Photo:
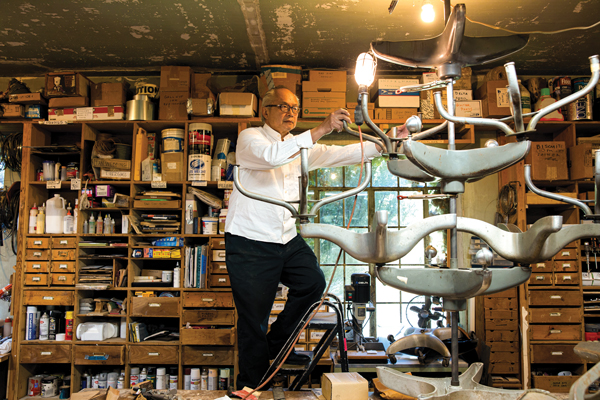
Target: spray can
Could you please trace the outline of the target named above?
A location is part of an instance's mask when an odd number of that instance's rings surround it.
[[[26,310],[27,317],[26,322],[26,340],[36,340],[37,338],[36,325],[37,327],[36,321],[37,307],[33,306],[28,306]]]
[[[576,121],[581,120],[593,120],[593,90],[585,96],[579,98],[575,101],[568,104],[568,120]],[[577,78],[572,80],[573,84],[573,92],[581,91],[589,82],[589,78]]]
[[[166,368],[162,367],[156,369],[156,389],[166,389]]]
[[[200,387],[200,369],[198,368],[193,368],[192,367],[191,372],[190,390],[201,390]]]
[[[208,371],[208,390],[217,390],[218,388],[218,369],[216,368],[209,368]]]
[[[172,367],[170,368],[169,377],[169,389],[177,389],[178,383],[178,371],[177,367]]]
[[[228,390],[229,384],[229,378],[230,370],[227,368],[221,368],[219,372],[219,382],[218,386],[219,390]]]
[[[40,331],[39,340],[48,340],[49,338],[49,319],[48,315],[45,311],[40,320]]]
[[[132,367],[130,373],[130,387],[134,387],[133,386],[138,384],[139,382],[139,371],[140,373],[139,367]]]
[[[67,311],[66,314],[65,318],[66,322],[65,333],[65,340],[72,340],[73,338],[73,311]]]
[[[180,272],[181,270],[179,266],[179,261],[174,269],[173,278],[173,287],[175,288],[179,288],[180,286]]]
[[[206,368],[203,368],[202,371],[201,379],[200,390],[208,390],[208,372]]]
[[[191,368],[185,368],[184,373],[184,390],[190,390],[191,384]]]

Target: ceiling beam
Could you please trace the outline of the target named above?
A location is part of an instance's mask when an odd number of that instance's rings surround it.
[[[256,65],[258,69],[263,65],[269,63],[269,57],[266,42],[266,37],[263,28],[259,5],[259,0],[238,0],[245,20],[248,37],[250,44],[256,55]]]

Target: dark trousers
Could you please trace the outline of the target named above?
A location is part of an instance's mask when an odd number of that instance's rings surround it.
[[[237,322],[237,331],[239,358],[239,372],[236,386],[239,390],[245,386],[256,388],[269,367],[269,360],[275,357],[285,343],[308,308],[320,298],[325,288],[324,275],[313,252],[301,237],[297,236],[285,245],[251,240],[243,237],[226,233],[226,262],[238,317]],[[289,290],[286,305],[267,335],[268,320],[279,282],[287,286]]]

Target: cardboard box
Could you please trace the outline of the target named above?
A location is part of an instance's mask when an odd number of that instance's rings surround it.
[[[0,116],[4,118],[24,118],[25,114],[25,108],[23,105],[19,104],[9,104],[5,103],[1,105],[0,106],[3,110],[1,115]]]
[[[171,181],[175,181],[179,182],[184,180],[184,165],[183,152],[174,152],[170,153],[161,153],[161,166],[162,180],[167,182]]]
[[[302,92],[302,107],[308,108],[319,107],[329,107],[342,108],[346,106],[346,92]]]
[[[103,168],[113,170],[131,170],[131,160],[112,159],[96,158],[92,158],[91,161],[92,167]]]
[[[208,86],[208,82],[213,74],[209,73],[195,73],[193,75],[191,91],[191,97],[199,99],[211,99],[216,102],[216,97],[213,93]]]
[[[482,113],[483,117],[502,117],[510,115],[510,102],[507,89],[508,81],[504,80],[497,80],[484,82],[482,86],[477,89],[475,93],[475,99],[482,100]]]
[[[345,104],[348,111],[350,113],[350,117],[353,121],[355,118],[355,110],[358,103],[353,103],[349,102]],[[373,121],[374,117],[374,104],[372,103],[368,103],[368,110],[369,116]]]
[[[49,101],[49,108],[68,108],[89,107],[89,97],[58,97],[56,98],[51,98]]]
[[[127,100],[127,91],[130,85],[126,82],[119,82],[117,83],[99,83],[91,85],[91,105],[95,107],[100,106],[125,105]]]
[[[418,108],[375,108],[374,112],[376,120],[404,120],[414,115],[418,114]]]
[[[405,93],[399,93],[398,89],[404,86],[415,85],[419,84],[419,79],[378,79],[371,90],[371,99],[375,104],[376,107],[386,108],[387,107],[407,107],[418,108],[420,104],[419,92]]]
[[[9,102],[13,103],[22,104],[35,104],[48,105],[47,101],[45,97],[43,97],[41,93],[25,93],[21,94],[13,94],[9,95]]]
[[[25,118],[30,119],[46,119],[47,117],[47,112],[48,108],[46,105],[38,104],[28,104],[24,106],[25,108]]]
[[[368,381],[356,372],[343,372],[341,373],[327,373],[323,374],[321,380],[322,394],[326,400],[363,400],[369,398],[369,392]]]
[[[337,110],[340,107],[308,107],[306,108],[302,108],[302,118],[326,118],[330,114]]]
[[[161,99],[163,95],[162,92],[183,92],[189,95],[191,86],[192,76],[192,71],[190,67],[184,66],[161,66],[160,85]]]
[[[262,99],[269,88],[267,76],[269,75],[273,83],[273,87],[283,86],[299,96],[300,92],[300,86],[302,79],[302,69],[300,66],[280,65],[263,65],[261,68],[261,75],[259,81],[259,94]]]
[[[258,103],[256,96],[252,93],[242,92],[223,92],[219,94],[219,108],[220,116],[230,116],[253,117],[256,115]]]
[[[124,106],[105,106],[103,107],[91,107],[75,108],[53,109],[48,109],[48,121],[73,121],[80,120],[78,121],[91,120],[120,120],[124,119]]]
[[[475,100],[471,101],[455,101],[455,115],[459,117],[463,117],[478,118],[482,117],[481,100]]]
[[[187,105],[188,96],[187,92],[166,92],[161,90],[159,106],[159,120],[188,120]]]
[[[600,143],[582,143],[568,149],[568,155],[569,175],[571,180],[581,180],[594,178],[594,173],[595,157],[594,150],[600,149]]]
[[[567,165],[567,152],[564,142],[555,141],[549,142],[533,142],[531,149],[525,160],[525,164],[531,164],[531,170],[532,180],[548,181],[557,180],[569,180]]]
[[[346,82],[347,78],[347,71],[318,70],[309,70],[309,81],[316,82]]]
[[[128,170],[107,170],[102,168],[100,171],[100,177],[101,179],[112,180],[130,180],[131,178],[131,172]],[[150,206],[147,207],[151,207],[151,204]]]
[[[311,81],[302,81],[302,91],[305,92],[346,92],[346,81]]]
[[[45,97],[57,97],[72,96],[89,97],[89,87],[91,82],[88,78],[81,74],[76,72],[59,72],[55,73],[47,73],[45,79]]]
[[[216,111],[216,103],[213,99],[209,98],[200,99],[198,98],[189,98],[187,101],[187,111],[189,115],[194,117],[213,116]]]
[[[434,119],[436,113],[433,96],[433,91],[428,90],[420,92],[420,110],[423,119]],[[421,83],[431,83],[437,80],[437,72],[426,72],[422,74]]]
[[[572,385],[581,376],[574,375],[569,376],[532,376],[533,382],[532,388],[545,390],[554,393],[568,393]]]

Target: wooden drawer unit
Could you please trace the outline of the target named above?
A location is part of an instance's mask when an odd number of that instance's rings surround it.
[[[578,286],[580,282],[580,273],[574,272],[564,272],[559,273],[554,273],[554,281],[555,285],[560,286],[564,285],[573,286]]]
[[[183,345],[220,345],[233,346],[235,343],[235,328],[196,329],[187,329],[183,328],[180,333],[180,340]]]
[[[49,250],[45,249],[27,249],[25,253],[25,259],[31,261],[38,261],[42,260],[45,261],[49,260],[50,252]]]
[[[485,318],[488,319],[501,319],[514,320],[518,319],[518,309],[515,308],[514,310],[496,309],[485,309]]]
[[[29,290],[24,292],[24,305],[38,305],[42,306],[46,305],[61,306],[74,306],[74,293],[71,291],[47,291]]]
[[[488,309],[503,310],[507,310],[518,309],[518,300],[515,298],[498,298],[484,297],[484,308]]]
[[[487,344],[490,348],[491,352],[518,352],[519,350],[519,342],[517,341],[505,342],[506,341],[490,342],[486,341],[486,346]]]
[[[235,361],[234,347],[195,346],[183,346],[182,353],[182,361],[183,365],[233,365]]]
[[[226,263],[224,262],[211,262],[210,265],[210,273],[213,274],[227,274],[228,272],[227,273]]]
[[[518,294],[516,289],[518,288],[514,287],[504,291],[491,294],[486,294],[485,297],[489,297],[498,298],[496,297],[505,298],[516,298]]]
[[[52,260],[57,261],[63,260],[68,261],[76,260],[75,259],[75,250],[71,249],[53,249],[52,252]]]
[[[30,345],[22,344],[20,347],[20,362],[28,364],[64,364],[62,363],[71,364],[71,344],[65,344],[58,345],[50,344],[40,344]]]
[[[555,255],[554,258],[555,261],[568,260],[577,260],[579,256],[579,252],[577,248],[564,248]]]
[[[549,345],[541,344],[531,345],[531,363],[545,363],[568,364],[581,364],[583,363],[582,359],[575,354],[573,350],[575,345],[563,345],[553,344]]]
[[[490,354],[490,363],[520,363],[520,355],[518,351],[514,352],[508,351],[503,351],[493,352],[493,350]]]
[[[230,279],[228,275],[209,275],[208,280],[208,284],[209,288],[220,288],[231,287]]]
[[[554,261],[553,266],[554,264],[554,271],[557,272],[569,272],[571,273],[580,271],[579,270],[578,265],[578,261],[568,260],[564,260],[562,261]]]
[[[183,297],[183,307],[212,308],[234,308],[234,303],[232,292],[184,292]]]
[[[486,330],[486,342],[501,341],[519,341],[519,334],[518,330]]]
[[[183,313],[182,325],[186,325],[188,323],[195,325],[235,325],[235,310],[184,310]]]
[[[75,284],[75,274],[51,273],[51,285],[64,285],[71,286]]]
[[[491,363],[489,367],[490,369],[489,373],[494,374],[516,374],[520,373],[520,364],[518,363]]]
[[[518,320],[494,319],[486,319],[485,325],[487,330],[508,330],[512,331],[514,330],[518,330]]]
[[[552,261],[545,261],[547,262],[542,262],[533,264],[531,265],[532,271],[532,273],[537,273],[552,272],[553,270],[553,266],[554,262]]]
[[[47,249],[50,247],[49,244],[50,243],[49,238],[27,238],[26,243],[26,247],[29,249]]]
[[[555,306],[559,307],[566,306],[580,306],[582,303],[582,298],[580,292],[575,290],[530,290],[528,294],[529,296],[529,306]]]
[[[75,356],[74,361],[75,365],[125,365],[125,345],[120,345],[113,346],[105,345],[101,345],[97,346],[91,345],[77,345],[74,350]]]
[[[173,346],[131,345],[129,348],[129,356],[128,363],[133,364],[178,364],[179,360],[179,346]]]
[[[549,273],[532,273],[528,283],[533,286],[534,285],[536,285],[549,286],[553,284],[553,276],[552,272],[547,272]]]
[[[48,275],[46,274],[25,274],[25,285],[32,286],[47,286],[48,284]]]
[[[61,238],[52,238],[52,248],[55,249],[68,248],[72,248],[72,249],[76,248],[76,238],[74,237],[65,237]]]
[[[582,340],[582,331],[581,324],[575,325],[564,325],[552,324],[550,325],[530,325],[530,336],[531,340],[545,340],[568,341],[575,340],[579,341]]]
[[[581,308],[552,308],[548,309],[544,308],[536,308],[529,313],[530,323],[581,323],[583,320],[583,316]]]
[[[131,316],[149,316],[154,317],[177,316],[179,313],[179,309],[180,299],[172,297],[133,297],[131,300]]]
[[[213,249],[225,249],[225,238],[223,237],[214,237],[210,239],[210,245],[212,248]]]
[[[54,273],[75,273],[75,261],[54,261],[50,262],[50,271]]]
[[[25,271],[28,273],[44,273],[48,272],[49,268],[49,262],[45,261],[26,261],[25,264]]]

